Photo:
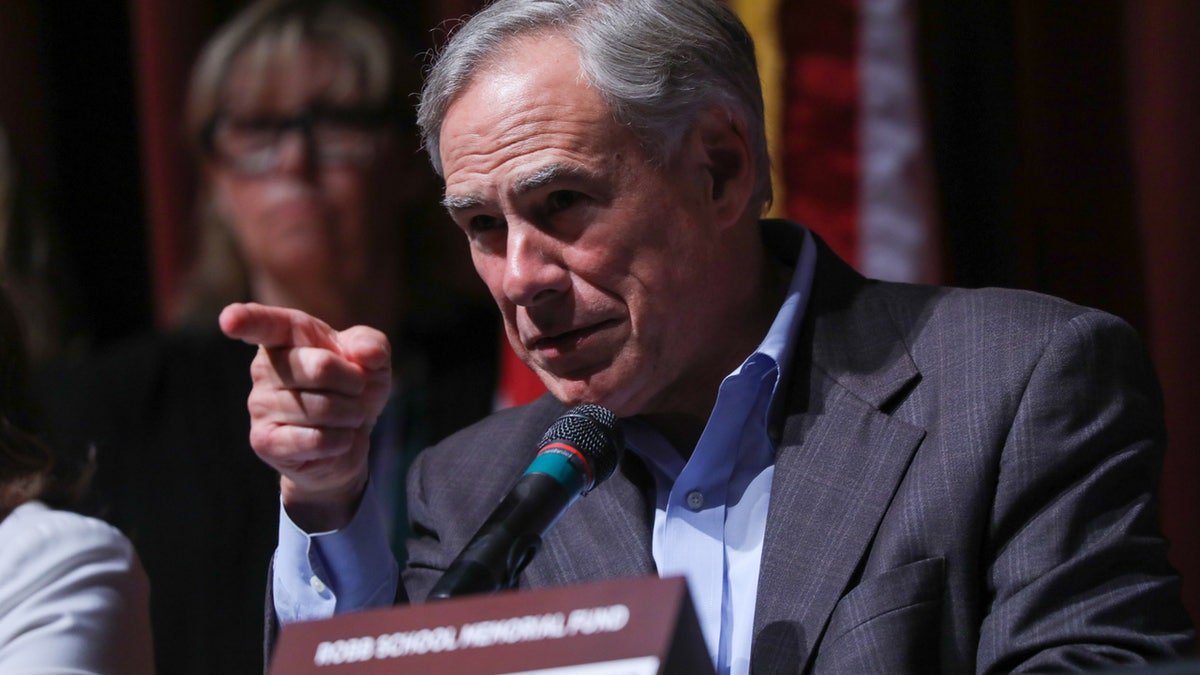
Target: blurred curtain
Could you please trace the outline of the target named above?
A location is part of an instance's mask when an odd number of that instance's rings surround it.
[[[6,129],[15,156],[19,157],[25,173],[34,184],[45,185],[50,172],[49,153],[43,151],[51,140],[48,127],[48,107],[44,67],[39,56],[45,49],[42,17],[35,0],[8,0],[4,9],[4,21],[0,22],[0,124]]]
[[[152,276],[155,322],[160,327],[169,326],[173,318],[173,301],[178,291],[182,273],[192,259],[197,231],[197,221],[193,210],[195,202],[196,170],[184,133],[184,102],[191,66],[207,38],[218,23],[218,12],[212,3],[181,3],[170,0],[130,0],[132,26],[134,35],[134,66],[137,79],[137,104],[141,144],[141,159],[146,190],[144,207],[149,229],[150,265]]]
[[[49,273],[74,279],[53,279],[59,302],[74,315],[68,320],[73,345],[102,342],[145,326],[151,300],[146,281],[146,236],[141,215],[141,177],[137,158],[138,134],[132,106],[128,15],[120,3],[77,3],[49,0],[8,0],[0,13],[0,123],[7,128],[21,179],[21,200],[35,200],[44,219],[35,225],[37,236],[53,242]]]
[[[1194,619],[1200,620],[1200,494],[1195,485],[1200,476],[1200,417],[1190,406],[1200,400],[1200,261],[1200,113],[1200,80],[1194,72],[1200,40],[1200,4],[1189,0],[1132,0],[1126,4],[1124,17],[1128,46],[1128,100],[1136,182],[1136,211],[1141,237],[1141,260],[1146,272],[1144,305],[1147,316],[1146,333],[1156,360],[1166,399],[1169,441],[1164,474],[1163,521],[1172,542],[1172,559],[1184,573],[1184,596]]]

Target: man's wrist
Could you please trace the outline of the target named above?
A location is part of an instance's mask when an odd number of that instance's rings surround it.
[[[351,522],[362,501],[368,477],[364,474],[347,487],[323,492],[314,492],[303,490],[290,479],[285,476],[281,477],[280,486],[282,504],[292,522],[303,531],[311,534],[342,529]]]

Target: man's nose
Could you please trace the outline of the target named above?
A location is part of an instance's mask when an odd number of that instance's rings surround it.
[[[530,306],[537,304],[567,290],[569,286],[569,273],[562,261],[561,252],[563,244],[534,226],[510,221],[506,249],[506,265],[503,290],[507,298],[517,305]]]

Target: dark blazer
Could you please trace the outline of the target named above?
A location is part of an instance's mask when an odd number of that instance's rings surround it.
[[[753,672],[1006,672],[1168,658],[1192,650],[1194,634],[1179,597],[1180,580],[1165,560],[1166,545],[1157,527],[1156,495],[1164,436],[1160,395],[1151,365],[1131,327],[1108,314],[1021,291],[950,289],[866,281],[819,243],[818,267],[792,370],[778,445],[757,599],[752,665]],[[409,475],[409,506],[416,533],[403,581],[409,596],[420,600],[533,458],[537,439],[564,408],[545,396],[528,406],[495,414],[420,455]],[[650,547],[654,483],[639,460],[628,452],[614,477],[575,504],[557,523],[518,582],[528,588],[655,573]]]

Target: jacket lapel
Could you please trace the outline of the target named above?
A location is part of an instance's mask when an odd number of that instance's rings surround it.
[[[764,672],[802,672],[808,664],[838,599],[845,593],[925,432],[888,416],[887,411],[919,381],[919,375],[875,287],[836,258],[820,241],[813,291],[791,375],[786,418],[778,449],[756,603],[753,670]]]

